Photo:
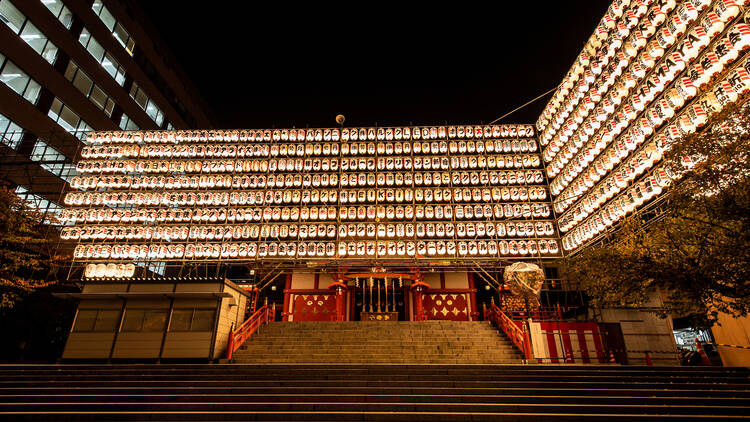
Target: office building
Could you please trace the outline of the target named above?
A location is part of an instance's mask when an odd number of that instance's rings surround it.
[[[213,124],[199,95],[135,2],[125,0],[1,0],[0,5],[0,114],[0,177],[32,205],[42,210],[59,210],[61,193],[75,171],[73,164],[86,140],[86,132],[93,130],[138,130],[210,128]]]

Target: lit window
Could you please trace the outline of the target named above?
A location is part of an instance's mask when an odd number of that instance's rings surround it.
[[[17,186],[14,193],[25,202],[28,207],[44,214],[50,214],[53,216],[62,210],[62,207],[56,203],[49,200],[39,195],[31,193],[24,186]],[[44,222],[49,224],[53,222],[48,219]]]
[[[79,41],[87,50],[117,82],[119,85],[123,86],[125,81],[125,70],[101,45],[90,33],[85,27],[83,29],[79,37]]]
[[[164,275],[166,266],[166,263],[162,261],[135,261],[134,264],[147,270],[155,274]]]
[[[103,4],[100,0],[95,0],[92,6],[92,8],[97,15],[107,28],[111,31],[113,30],[116,22],[116,20],[109,11]]]
[[[68,80],[72,82],[75,87],[94,104],[107,115],[111,117],[114,106],[114,103],[108,96],[99,86],[92,82],[90,78],[79,68],[75,62],[70,61],[64,75]]]
[[[93,82],[84,72],[80,71],[75,75],[75,77],[72,81],[73,85],[82,93],[87,97],[93,85]]]
[[[13,63],[8,60],[6,60],[4,56],[0,55],[0,80],[17,93],[33,104],[35,104],[39,96],[41,90],[41,86]]]
[[[139,128],[136,123],[129,118],[124,112],[123,114],[120,121],[119,127],[123,130],[138,130]]]
[[[30,159],[34,161],[39,162],[41,167],[55,175],[67,181],[73,176],[77,175],[77,173],[74,166],[67,157],[51,146],[41,140],[37,140],[34,146]]]
[[[55,98],[48,112],[48,116],[51,118],[67,131],[83,141],[86,137],[86,133],[90,130],[90,126],[85,122],[74,112],[57,98]]]
[[[3,144],[13,149],[16,149],[20,143],[21,139],[23,135],[23,128],[22,128],[2,114],[0,114],[0,135],[2,138],[2,144]]]
[[[109,116],[111,116],[114,106],[114,102],[96,85],[94,85],[90,94],[89,99]]]
[[[128,54],[132,56],[135,48],[135,42],[124,27],[120,24],[106,7],[100,0],[95,0],[92,5],[92,9],[102,22],[113,35],[116,40],[125,48]]]
[[[21,39],[30,46],[50,64],[54,63],[58,50],[56,46],[51,42],[47,38],[42,32],[28,20],[26,16],[22,13],[8,0],[2,0],[0,3],[0,18],[11,30],[20,35]]]
[[[139,86],[135,81],[134,81],[130,91],[130,95],[135,101],[160,128],[164,119],[163,113]]]
[[[12,4],[6,0],[1,2],[0,3],[0,19],[7,25],[17,34],[20,32],[26,20],[26,16],[22,13]]]
[[[42,0],[42,2],[50,11],[65,27],[69,29],[72,24],[73,16],[70,10],[65,6],[61,0]]]

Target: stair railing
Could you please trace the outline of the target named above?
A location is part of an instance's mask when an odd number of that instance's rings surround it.
[[[525,361],[529,362],[532,358],[532,353],[531,342],[525,321],[521,321],[521,328],[496,305],[492,304],[489,309],[486,309],[485,319],[493,322],[503,330],[503,331],[520,350],[523,353]]]
[[[235,330],[230,333],[229,340],[227,348],[226,359],[231,359],[234,351],[241,347],[244,342],[264,324],[275,321],[275,313],[272,307],[265,305],[254,313],[241,325]]]

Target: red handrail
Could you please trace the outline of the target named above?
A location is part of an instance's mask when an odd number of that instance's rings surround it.
[[[554,321],[563,320],[563,308],[539,307],[530,310],[528,313],[524,311],[517,310],[505,311],[506,315],[515,320],[524,320],[530,317],[535,321]]]
[[[513,320],[506,315],[501,309],[494,304],[492,304],[490,308],[486,310],[485,318],[492,321],[497,324],[521,351],[527,361],[532,359],[532,355],[531,344],[528,332],[525,328],[526,326],[525,321],[520,321],[524,329],[518,327]]]
[[[275,317],[274,312],[266,304],[254,313],[240,326],[235,330],[230,333],[226,356],[227,359],[231,359],[233,352],[237,350],[253,333],[255,333],[262,324],[274,321]]]

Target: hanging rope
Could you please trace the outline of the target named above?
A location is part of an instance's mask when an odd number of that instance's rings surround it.
[[[493,124],[498,121],[519,110],[536,101],[554,91],[562,84],[560,84],[538,96],[513,110],[490,122],[489,125]]]

